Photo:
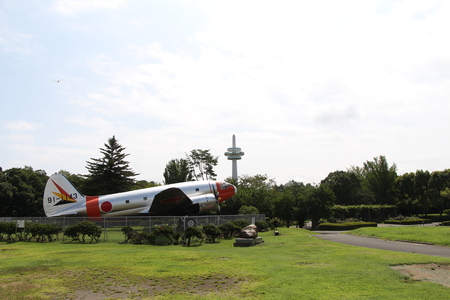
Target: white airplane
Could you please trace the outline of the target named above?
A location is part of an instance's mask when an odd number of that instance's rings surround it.
[[[54,174],[47,180],[43,200],[44,211],[48,217],[71,216],[86,216],[90,218],[120,216],[151,215],[159,216],[176,215],[189,215],[196,214],[210,210],[216,207],[222,202],[232,197],[237,191],[235,186],[226,182],[212,181],[192,181],[125,192],[99,196],[85,196],[78,191],[63,174]]]

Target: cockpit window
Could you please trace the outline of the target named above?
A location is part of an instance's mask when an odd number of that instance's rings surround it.
[[[225,189],[229,188],[228,187],[228,185],[224,183],[222,183],[220,187],[222,190]]]

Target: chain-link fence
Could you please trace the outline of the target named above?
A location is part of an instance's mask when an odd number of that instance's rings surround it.
[[[13,222],[18,224],[35,223],[44,223],[60,225],[64,229],[68,226],[76,224],[86,220],[94,222],[103,229],[102,240],[107,241],[115,241],[119,242],[124,240],[124,235],[121,231],[122,227],[129,226],[136,230],[143,230],[150,232],[155,228],[162,226],[172,226],[176,232],[180,232],[191,226],[202,226],[212,224],[219,226],[225,223],[237,220],[244,220],[252,224],[259,221],[265,221],[265,214],[258,214],[256,215],[218,215],[196,216],[164,216],[130,217],[117,217],[99,218],[77,217],[59,217],[55,218],[39,217],[0,217],[0,222]],[[61,238],[64,240],[64,236]]]

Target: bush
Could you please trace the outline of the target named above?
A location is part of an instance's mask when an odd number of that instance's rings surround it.
[[[219,228],[215,225],[213,224],[209,224],[211,225],[205,225],[202,230],[205,234],[206,238],[213,243],[215,243],[217,238],[219,238],[221,234],[221,232]]]
[[[24,238],[28,240],[29,241],[34,238],[39,242],[45,242],[47,239],[49,242],[53,241],[53,235],[56,235],[56,240],[57,238],[59,233],[62,229],[60,225],[52,224],[31,223],[27,223],[25,226],[24,234]]]
[[[98,242],[101,235],[101,228],[97,226],[94,222],[88,221],[83,221],[79,223],[74,225],[72,225],[67,227],[64,232],[64,236],[65,235],[73,240],[71,241],[78,241],[81,243],[85,243],[85,239],[87,235],[91,240],[90,241],[91,244],[94,241]]]
[[[377,223],[373,222],[350,222],[348,223],[323,223],[319,225],[318,230],[325,230],[336,231],[351,230],[363,227],[377,227]]]
[[[413,219],[394,220],[385,220],[384,223],[387,224],[391,224],[406,225],[423,224],[427,223],[431,223],[433,222],[429,219],[421,219],[415,218]]]
[[[16,223],[10,222],[0,222],[0,241],[12,241],[14,240],[13,235],[15,234],[16,230]]]
[[[450,226],[450,221],[445,221],[441,223],[443,226]]]
[[[269,228],[269,223],[265,221],[256,221],[255,224],[257,226],[258,232],[260,232],[267,231]]]
[[[155,237],[155,243],[156,241],[156,237],[161,236],[162,236],[166,237],[169,241],[170,244],[174,244],[174,237],[175,233],[173,227],[169,226],[163,226],[156,228],[152,233]]]
[[[228,222],[220,225],[219,228],[222,234],[222,237],[226,239],[231,237],[239,233],[242,229],[250,224],[248,221],[244,220],[236,220],[234,221]]]
[[[128,241],[133,241],[134,238],[137,233],[138,235],[138,232],[134,230],[131,226],[125,226],[121,228],[121,230],[125,236],[125,240],[121,243],[128,243]]]
[[[164,226],[156,227],[152,232],[148,233],[148,228],[145,228],[141,233],[135,230],[129,226],[121,227],[121,231],[125,234],[125,239],[122,243],[127,243],[129,242],[135,244],[149,244],[154,245],[158,244],[157,241],[158,236],[162,237],[162,236],[168,239],[170,244],[178,245],[179,241],[181,235],[179,233],[175,233],[172,227],[168,226]]]
[[[201,230],[195,226],[191,226],[193,227],[189,227],[185,230],[186,246],[190,246],[191,240],[194,238],[200,239],[200,244],[203,240],[203,235]]]
[[[224,239],[227,239],[232,237],[235,230],[235,226],[230,222],[226,222],[228,223],[221,224],[219,227],[220,230]]]

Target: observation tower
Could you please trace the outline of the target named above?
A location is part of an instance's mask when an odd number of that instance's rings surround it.
[[[241,151],[241,148],[236,147],[236,139],[234,134],[233,133],[232,140],[232,146],[231,148],[227,148],[227,152],[223,154],[228,157],[228,160],[232,160],[232,179],[237,180],[238,177],[237,172],[237,160],[240,160],[241,158],[244,154],[245,153]]]

